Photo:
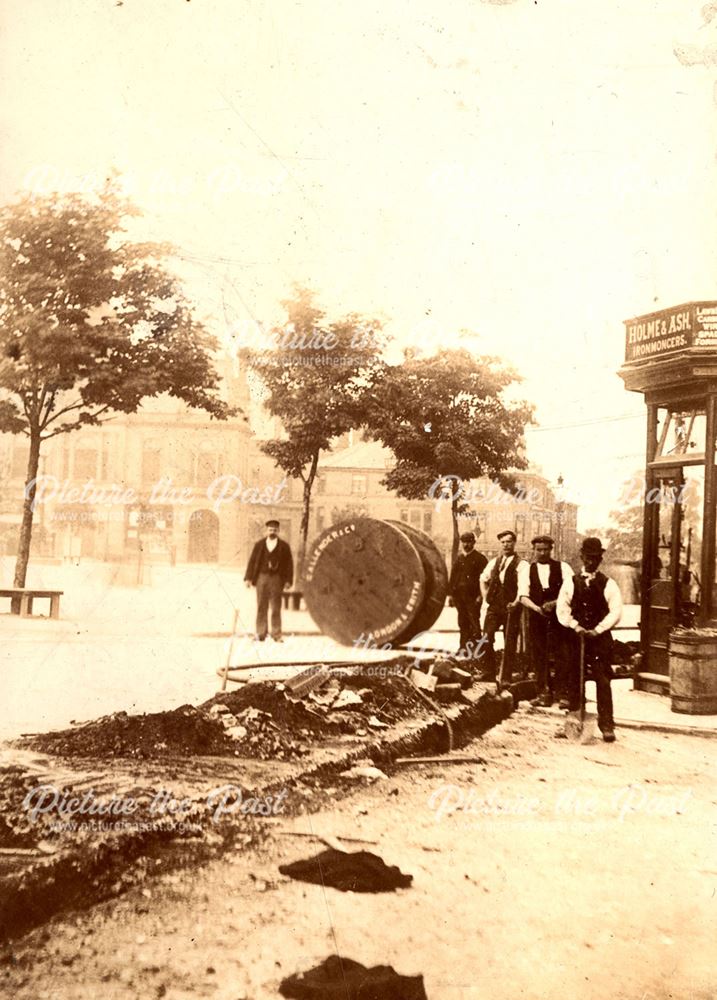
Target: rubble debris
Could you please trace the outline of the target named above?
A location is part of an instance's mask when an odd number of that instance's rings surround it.
[[[333,955],[309,971],[290,976],[281,982],[279,991],[282,996],[294,1000],[427,1000],[422,976],[401,976],[390,966],[377,966],[369,968],[348,958]]]
[[[305,754],[309,740],[345,734],[364,735],[371,729],[379,729],[408,718],[426,717],[427,712],[418,695],[401,677],[381,678],[363,675],[358,669],[337,677],[326,674],[321,683],[303,698],[296,698],[282,685],[266,681],[247,684],[237,691],[222,692],[198,707],[187,704],[171,711],[134,715],[121,711],[69,729],[24,737],[15,742],[17,746],[68,757],[98,758],[115,757],[146,759],[185,756],[233,756],[260,759],[294,759]]]
[[[371,781],[377,780],[386,779],[387,775],[379,769],[373,766],[355,766],[347,770],[340,772],[340,776],[355,779],[364,778]]]
[[[324,664],[312,665],[294,676],[284,681],[285,688],[295,697],[303,697],[326,682],[331,676],[328,666]]]
[[[333,710],[338,710],[360,705],[363,705],[363,699],[359,693],[345,687],[340,693],[331,706]]]
[[[207,709],[186,705],[172,711],[135,715],[119,712],[70,729],[51,732],[16,741],[16,745],[55,755],[71,757],[103,757],[107,756],[143,759],[182,756],[238,756],[259,759],[283,758],[288,759],[300,756],[304,751],[302,744],[276,726],[271,715],[251,708],[235,715],[223,704],[215,709]]]
[[[382,858],[368,851],[346,852],[330,848],[313,857],[278,866],[281,873],[299,881],[335,888],[341,891],[364,892],[393,892],[397,888],[409,888],[414,877],[402,873],[398,867],[386,865]]]
[[[462,692],[461,684],[456,683],[439,683],[436,687],[433,693],[436,700],[440,702],[453,702],[461,699]]]

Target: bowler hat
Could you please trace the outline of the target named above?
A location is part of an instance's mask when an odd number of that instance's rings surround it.
[[[589,536],[584,539],[581,545],[581,554],[602,555],[605,550],[600,539],[596,537]]]

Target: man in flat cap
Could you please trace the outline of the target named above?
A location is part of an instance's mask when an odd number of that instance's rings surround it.
[[[282,643],[281,602],[282,589],[290,589],[293,579],[293,560],[289,545],[279,537],[279,520],[271,519],[266,522],[266,538],[256,542],[252,550],[245,575],[246,587],[256,586],[257,597],[256,638],[262,642],[267,636],[267,612],[270,608],[270,626],[272,639]]]
[[[522,561],[515,551],[517,536],[513,530],[504,530],[497,535],[501,548],[501,554],[488,562],[481,576],[481,592],[487,608],[484,624],[484,657],[485,665],[477,680],[496,681],[496,660],[494,646],[495,633],[502,627],[504,632],[504,647],[499,686],[504,686],[510,682],[520,628],[520,603],[517,595],[518,567]]]
[[[584,697],[584,691],[580,691],[580,676],[579,663],[581,638],[585,645],[585,671],[590,667],[596,686],[598,725],[606,742],[615,741],[612,697],[610,683],[612,676],[612,639],[611,630],[619,621],[622,611],[622,598],[616,582],[598,570],[605,549],[598,537],[585,537],[581,547],[582,571],[564,581],[558,596],[557,615],[561,624],[571,631],[572,637],[568,681],[569,711],[579,711]]]
[[[568,708],[567,687],[567,662],[569,634],[558,621],[556,611],[558,595],[564,581],[573,575],[572,568],[568,564],[552,558],[554,540],[548,535],[538,535],[532,539],[533,553],[533,562],[521,564],[518,576],[518,595],[522,605],[528,609],[528,648],[531,666],[536,679],[538,695],[533,704],[549,707],[555,701],[559,702],[561,708]],[[554,664],[553,678],[550,672],[551,658]]]
[[[480,619],[481,594],[480,587],[480,576],[487,563],[486,557],[475,549],[475,534],[468,530],[460,535],[462,549],[453,565],[449,582],[449,593],[457,612],[460,641],[459,652],[465,653],[475,648],[481,636]]]

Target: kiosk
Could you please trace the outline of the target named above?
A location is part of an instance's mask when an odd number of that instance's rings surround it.
[[[635,688],[670,694],[671,646],[678,636],[708,636],[717,626],[717,594],[715,590],[715,528],[717,501],[717,468],[714,463],[717,426],[717,301],[683,304],[626,321],[625,361],[619,373],[627,389],[643,393],[647,408],[647,423],[641,592],[641,664],[635,676]]]

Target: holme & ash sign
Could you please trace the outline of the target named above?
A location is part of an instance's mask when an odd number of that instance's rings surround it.
[[[625,362],[642,361],[673,354],[688,348],[717,349],[717,301],[684,304],[625,321],[626,331]]]

